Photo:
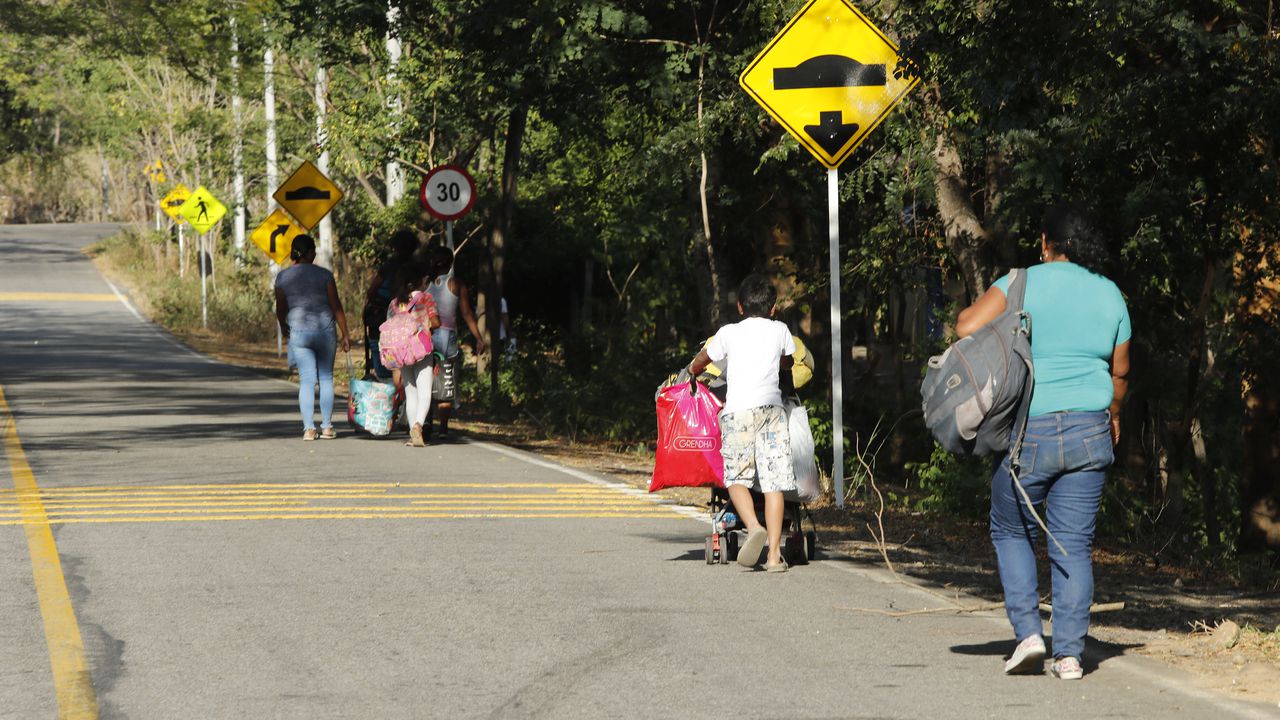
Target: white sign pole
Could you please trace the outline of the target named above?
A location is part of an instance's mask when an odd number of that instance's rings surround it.
[[[843,400],[842,383],[843,376],[841,326],[841,311],[840,290],[841,284],[838,211],[839,201],[838,170],[832,167],[828,172],[830,282],[830,307],[832,366],[832,433],[833,453],[832,478],[837,507],[843,508],[845,503],[844,484],[844,461],[842,404]]]
[[[455,248],[453,236],[453,221],[450,220],[445,222],[446,230],[446,236],[447,246],[450,250],[454,250]]]
[[[179,251],[180,279],[185,277],[186,258],[185,255],[185,243],[183,225],[180,221],[177,225],[178,237]]]
[[[210,269],[206,267],[205,252],[205,233],[199,234],[198,250],[198,265],[201,278],[202,322],[203,328],[208,329],[207,296],[207,277]]]

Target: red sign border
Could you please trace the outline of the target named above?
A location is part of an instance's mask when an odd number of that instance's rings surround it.
[[[439,220],[450,221],[462,218],[472,210],[476,197],[476,185],[474,180],[464,168],[451,164],[445,164],[433,168],[424,176],[420,185],[419,196],[420,202],[424,210]],[[432,177],[443,170],[453,170],[459,173],[466,179],[470,186],[469,200],[465,207],[457,213],[448,215],[439,213],[432,208],[427,199],[427,189]]]

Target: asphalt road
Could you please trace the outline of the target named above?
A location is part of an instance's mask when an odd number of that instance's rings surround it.
[[[642,496],[499,446],[470,442],[419,449],[354,436],[343,421],[338,441],[302,443],[291,387],[202,358],[143,321],[113,293],[79,249],[112,230],[104,226],[1,226],[0,236],[0,427],[6,460],[0,463],[0,718],[43,718],[62,717],[143,718],[1022,718],[1031,717],[1191,718],[1276,717],[1276,710],[1229,701],[1195,689],[1188,678],[1115,647],[1092,646],[1083,682],[1000,675],[1001,658],[1013,648],[1008,626],[997,613],[889,618],[839,608],[936,608],[938,600],[836,557],[777,576],[702,562],[704,525]]]

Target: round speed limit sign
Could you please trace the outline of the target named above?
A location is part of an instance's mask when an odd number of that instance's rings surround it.
[[[420,189],[420,200],[424,209],[438,219],[448,221],[456,220],[466,215],[473,207],[475,196],[475,186],[471,177],[463,168],[453,165],[442,165],[432,169],[423,179]]]

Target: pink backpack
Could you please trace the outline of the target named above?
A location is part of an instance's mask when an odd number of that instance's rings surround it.
[[[382,363],[386,368],[395,369],[410,366],[429,356],[433,349],[431,334],[422,325],[414,315],[411,308],[407,311],[396,314],[380,325],[379,353]]]

